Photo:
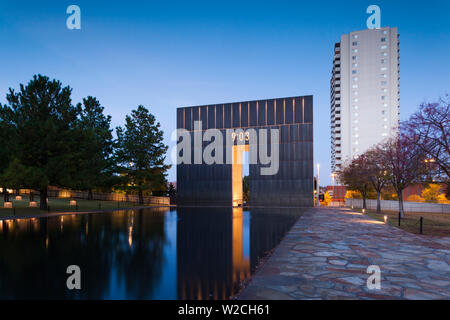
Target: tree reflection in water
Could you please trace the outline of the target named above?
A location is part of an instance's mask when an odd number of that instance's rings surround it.
[[[0,299],[197,299],[226,299],[235,294],[243,280],[248,278],[262,256],[277,245],[302,212],[283,209],[254,209],[250,212],[237,208],[178,208],[176,212],[161,208],[154,208],[96,214],[72,215],[34,219],[0,221]],[[70,265],[77,265],[81,267],[82,289],[70,291],[66,287],[66,268]]]

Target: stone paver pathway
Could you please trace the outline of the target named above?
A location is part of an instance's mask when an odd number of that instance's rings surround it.
[[[415,235],[380,222],[347,209],[335,208],[309,209],[297,222],[264,265],[258,270],[250,283],[240,294],[239,299],[450,299],[450,238],[439,238]],[[381,270],[381,290],[368,290],[367,285],[368,274],[367,267],[371,265],[378,265]]]

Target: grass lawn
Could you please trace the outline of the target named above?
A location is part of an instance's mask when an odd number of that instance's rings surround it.
[[[105,201],[93,200],[84,200],[76,199],[78,205],[78,209],[74,206],[69,205],[70,199],[49,198],[48,203],[51,213],[60,212],[75,212],[98,211],[103,210],[105,211],[123,208],[129,208],[137,206],[139,205],[137,203],[129,202]],[[29,199],[27,196],[23,196],[23,200],[14,200],[14,196],[11,196],[10,199],[15,209],[15,216],[30,216],[43,214],[47,214],[49,211],[41,211],[39,208],[39,198],[35,197],[38,208],[33,208],[29,207]],[[9,217],[14,215],[13,209],[9,208],[4,208],[3,197],[0,202],[0,217]]]
[[[414,234],[420,234],[420,224],[419,219],[423,216],[423,234],[426,235],[450,237],[450,214],[441,213],[407,212],[401,220],[401,224],[399,228]],[[398,212],[388,211],[384,211],[380,214],[376,214],[376,210],[366,210],[367,215],[380,221],[384,221],[384,215],[388,216],[388,221],[390,225],[398,227]],[[357,210],[360,212],[363,210],[359,209]]]

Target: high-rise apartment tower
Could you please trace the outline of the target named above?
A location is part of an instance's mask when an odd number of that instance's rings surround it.
[[[338,171],[348,161],[364,152],[371,147],[396,133],[399,121],[400,106],[399,41],[399,36],[397,28],[384,27],[379,29],[370,29],[352,32],[341,36],[340,42],[335,44],[331,86],[331,164],[333,173]]]

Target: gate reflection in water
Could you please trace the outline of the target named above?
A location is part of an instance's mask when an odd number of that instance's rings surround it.
[[[0,299],[30,298],[35,299],[227,299],[238,291],[242,282],[251,275],[261,257],[275,247],[301,214],[301,209],[254,209],[247,211],[240,208],[179,208],[175,211],[162,208],[154,208],[96,214],[74,215],[55,217],[0,221]],[[82,289],[71,291],[66,288],[66,268],[70,265],[79,265],[82,273]]]

